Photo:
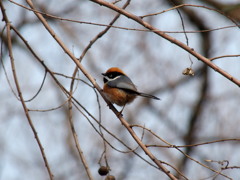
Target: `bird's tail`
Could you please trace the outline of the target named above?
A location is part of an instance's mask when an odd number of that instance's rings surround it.
[[[141,96],[148,98],[151,98],[157,100],[161,100],[161,99],[155,96],[149,94],[138,92],[138,95]]]

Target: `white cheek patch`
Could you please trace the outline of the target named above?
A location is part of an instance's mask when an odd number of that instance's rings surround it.
[[[106,76],[106,78],[108,81],[112,81],[116,80],[122,76],[117,76],[114,78],[110,78]]]
[[[122,76],[117,76],[114,78],[109,78],[108,76],[104,76],[105,81],[103,82],[107,83],[111,83],[109,82],[114,83],[114,81],[115,81]]]

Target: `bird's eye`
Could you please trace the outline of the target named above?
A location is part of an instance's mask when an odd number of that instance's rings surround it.
[[[110,79],[113,79],[123,74],[119,73],[120,72],[112,72],[108,74],[107,73],[107,77]]]

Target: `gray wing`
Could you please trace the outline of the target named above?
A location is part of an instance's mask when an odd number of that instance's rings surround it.
[[[123,89],[136,92],[137,90],[135,86],[131,80],[126,76],[118,76],[117,78],[111,81],[110,81],[107,83],[110,87]]]

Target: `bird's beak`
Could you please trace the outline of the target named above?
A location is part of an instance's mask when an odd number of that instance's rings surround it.
[[[107,74],[104,73],[100,73],[104,76]]]

